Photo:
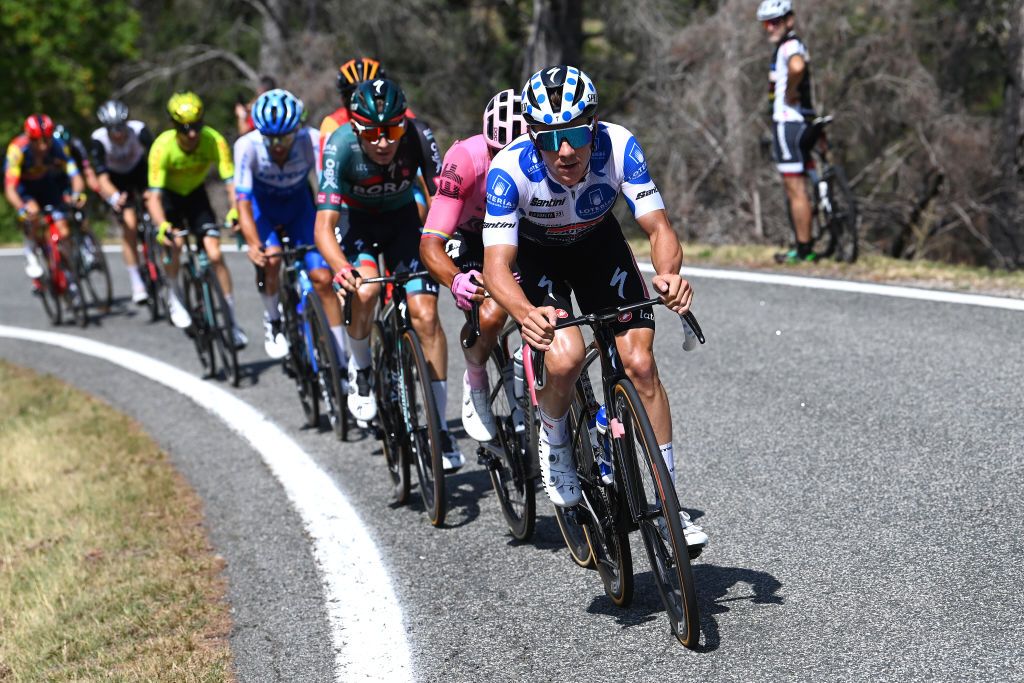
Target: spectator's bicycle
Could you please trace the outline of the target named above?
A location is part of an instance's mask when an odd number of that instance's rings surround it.
[[[378,418],[377,436],[381,440],[393,488],[393,498],[400,504],[407,503],[410,492],[410,463],[416,463],[422,501],[433,526],[442,526],[447,512],[447,499],[441,447],[441,420],[431,386],[431,378],[418,335],[412,326],[407,306],[405,286],[409,281],[430,276],[427,271],[412,272],[400,270],[391,275],[364,279],[361,283],[391,285],[389,298],[386,287],[381,287],[381,307],[370,331],[370,344]],[[351,296],[346,296],[343,318],[346,328],[351,321]]]
[[[36,238],[34,249],[37,259],[43,270],[42,276],[33,280],[33,290],[40,298],[47,315],[53,325],[62,324],[65,310],[76,324],[84,328],[88,322],[87,305],[72,258],[66,258],[60,247],[62,240],[53,215],[59,209],[50,204],[42,208],[42,218],[45,223],[45,229],[32,228]],[[78,250],[68,239],[65,246],[73,253]]]
[[[680,518],[677,494],[646,411],[631,380],[626,376],[617,352],[612,324],[622,315],[662,303],[658,298],[558,322],[556,329],[589,324],[594,333],[569,413],[570,441],[581,485],[582,502],[573,508],[557,509],[563,529],[576,524],[584,529],[592,557],[604,585],[607,596],[619,607],[631,603],[634,586],[629,533],[639,529],[650,561],[653,576],[665,606],[674,636],[686,647],[695,648],[699,640],[699,618],[694,579]],[[603,439],[592,438],[590,427],[598,407],[586,368],[599,358],[608,427]],[[534,351],[524,369],[536,406],[536,388],[543,386],[543,352]],[[614,466],[611,475],[601,472],[594,442],[610,456]],[[577,563],[586,558],[577,534],[566,540]],[[701,343],[705,341],[695,318],[689,313],[682,317]]]
[[[833,122],[833,116],[816,117],[810,122],[807,137],[809,144],[806,167],[807,186],[812,208],[812,239],[818,258],[829,258],[848,263],[854,263],[858,256],[858,209],[854,195],[850,189],[843,167],[833,161],[831,148],[825,128]]]
[[[294,379],[308,427],[318,426],[322,408],[337,438],[343,441],[348,435],[350,416],[346,406],[339,357],[323,306],[306,269],[304,256],[317,248],[312,245],[291,246],[291,240],[285,231],[277,230],[283,248],[278,257],[283,264],[281,285],[279,290],[284,333],[289,345],[289,353],[284,359],[284,372]],[[257,268],[257,280],[262,283],[262,269]]]
[[[186,332],[192,339],[206,378],[213,377],[217,372],[218,362],[226,380],[234,386],[239,386],[241,375],[233,335],[234,321],[218,278],[200,241],[189,229],[172,230],[173,237],[184,237],[183,254],[180,282],[173,280],[169,283],[192,317],[192,325]]]

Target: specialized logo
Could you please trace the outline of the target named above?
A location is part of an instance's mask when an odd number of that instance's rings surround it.
[[[636,184],[650,182],[650,178],[645,156],[640,146],[634,138],[631,136],[626,146],[626,154],[623,164],[624,181]]]
[[[620,299],[625,299],[624,292],[624,287],[628,274],[619,267],[618,266],[609,284],[613,288],[617,288],[618,295]]]
[[[544,199],[532,197],[529,206],[540,207],[548,207],[563,206],[566,200],[565,197],[560,198]]]
[[[537,286],[541,288],[545,288],[549,297],[553,295],[553,283],[546,275],[542,275],[539,281]]]
[[[506,215],[513,212],[517,207],[519,199],[517,186],[509,174],[500,169],[491,169],[488,175],[487,204],[488,212],[497,215]]]
[[[588,219],[594,218],[603,214],[612,207],[618,195],[617,191],[607,185],[600,184],[591,187],[577,203],[576,212],[581,218]]]

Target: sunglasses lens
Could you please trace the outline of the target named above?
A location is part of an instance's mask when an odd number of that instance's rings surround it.
[[[591,126],[587,125],[565,129],[540,132],[535,134],[535,139],[539,148],[544,151],[557,151],[560,147],[563,140],[576,150],[591,143],[594,135]]]

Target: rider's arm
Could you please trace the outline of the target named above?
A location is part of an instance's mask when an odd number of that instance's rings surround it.
[[[453,279],[459,270],[445,251],[445,246],[455,233],[467,198],[473,195],[476,176],[472,159],[462,144],[455,144],[445,156],[442,173],[438,179],[438,191],[429,209],[421,235],[420,257],[434,279],[445,286],[451,288]],[[462,172],[457,172],[461,166]]]
[[[806,61],[802,54],[797,53],[791,56],[788,61],[788,74],[786,92],[786,102],[789,104],[799,104],[800,100],[800,85],[806,72]]]
[[[513,269],[518,249],[520,190],[512,176],[501,167],[503,161],[510,158],[516,163],[515,158],[499,153],[492,162],[486,181],[487,190],[486,209],[482,231],[482,239],[484,247],[484,270],[487,280],[487,288],[494,300],[521,324],[534,308],[513,276]]]
[[[339,218],[344,196],[349,190],[349,184],[344,178],[344,170],[348,165],[352,147],[345,141],[344,129],[338,129],[330,137],[324,147],[323,158],[323,169],[321,173],[318,192],[316,196],[317,212],[314,230],[317,249],[335,273],[350,266],[341,249],[335,236],[335,227]]]
[[[234,147],[234,163],[235,171],[234,180],[235,196],[238,213],[239,228],[249,248],[249,252],[251,256],[258,252],[261,245],[254,217],[252,201],[253,167],[255,160],[255,151],[253,147],[253,141],[248,134],[236,140]]]
[[[16,211],[20,211],[24,203],[18,194],[17,188],[20,183],[21,166],[23,159],[23,153],[18,145],[11,143],[7,149],[6,155],[4,189],[5,197]]]
[[[146,206],[152,220],[153,225],[159,226],[166,221],[166,215],[163,209],[161,195],[167,179],[165,145],[155,143],[151,146],[148,158],[148,183],[149,191],[146,197]],[[173,135],[173,131],[168,132]]]

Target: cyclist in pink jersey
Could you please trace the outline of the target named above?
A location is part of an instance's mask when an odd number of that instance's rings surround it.
[[[433,200],[421,235],[420,257],[434,279],[450,288],[459,308],[468,312],[474,302],[480,302],[480,337],[472,347],[464,350],[467,368],[463,381],[462,419],[466,434],[479,441],[488,441],[494,438],[496,431],[494,418],[489,406],[486,362],[508,315],[492,300],[484,300],[483,247],[481,232],[486,206],[486,176],[493,156],[525,131],[525,123],[522,117],[520,96],[510,89],[497,93],[489,103],[483,116],[483,133],[455,143],[445,155],[441,173],[436,179],[438,190]],[[464,339],[469,333],[468,322],[461,334]]]

